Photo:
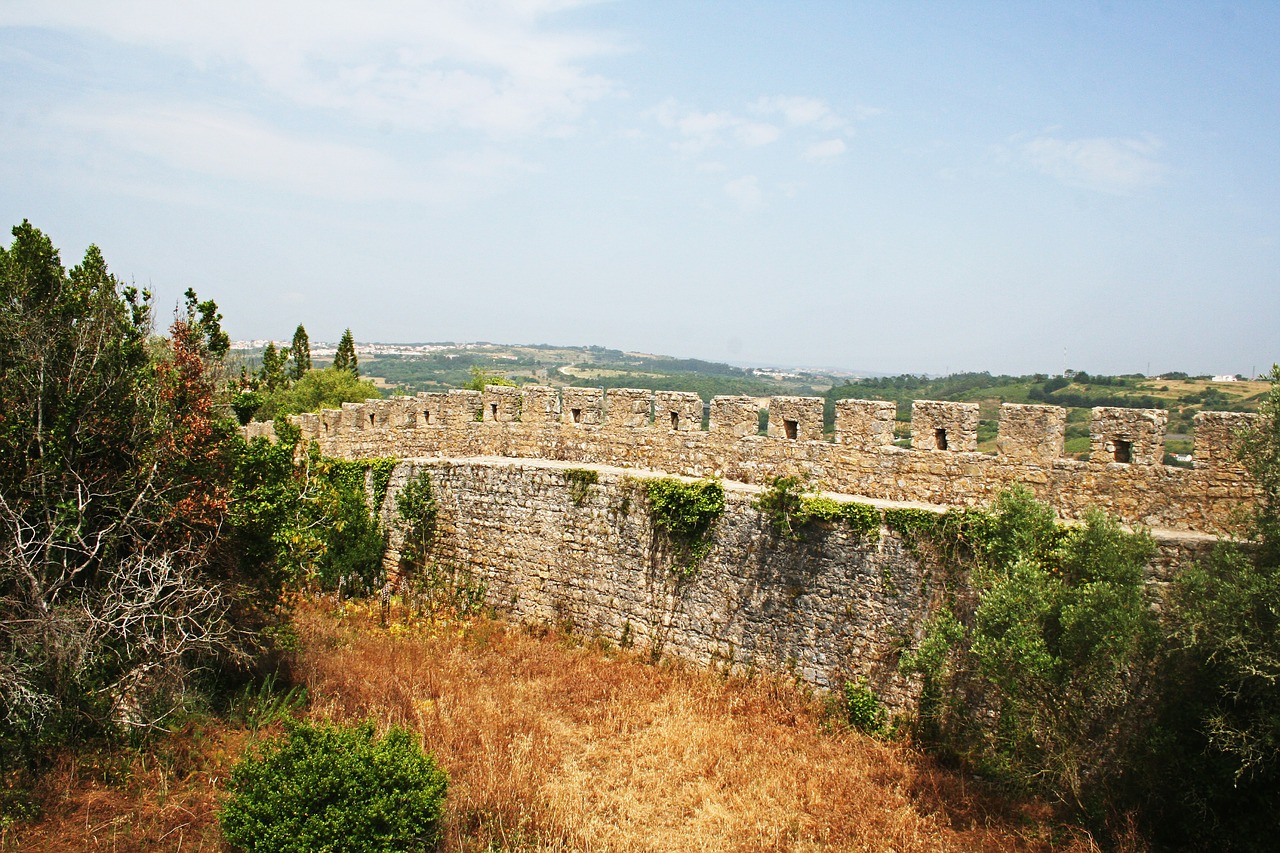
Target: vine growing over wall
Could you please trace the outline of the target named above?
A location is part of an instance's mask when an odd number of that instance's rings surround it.
[[[575,505],[582,505],[590,491],[590,486],[597,484],[599,480],[598,472],[592,469],[576,468],[569,468],[563,472],[569,491],[571,499]]]
[[[649,480],[646,487],[653,527],[663,537],[673,553],[672,570],[683,577],[692,577],[711,548],[711,530],[725,510],[725,496],[723,486],[718,480],[705,480],[688,483],[672,478]]]
[[[778,477],[753,501],[752,506],[764,515],[776,535],[791,539],[799,539],[805,528],[815,523],[842,524],[869,542],[878,541],[882,520],[880,510],[872,506],[853,502],[844,502],[805,493],[804,481],[798,477]]]
[[[405,533],[400,552],[401,567],[420,567],[425,565],[428,553],[434,541],[438,509],[429,475],[424,470],[408,481],[396,497],[397,516],[404,526]]]

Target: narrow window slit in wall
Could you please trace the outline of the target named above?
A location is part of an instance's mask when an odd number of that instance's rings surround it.
[[[1132,442],[1123,440],[1117,439],[1113,441],[1114,447],[1114,461],[1127,464],[1131,462],[1132,454]]]
[[[571,408],[570,412],[573,423],[581,423],[581,409],[577,408]]]
[[[670,414],[671,430],[678,430],[679,426],[679,414],[673,411]]]
[[[498,420],[498,403],[491,403],[490,406],[491,413],[491,417],[494,421]]]
[[[431,424],[431,414],[430,410],[424,410],[422,414],[423,414],[423,424]]]
[[[371,427],[375,426],[375,415],[371,412],[368,417],[369,426]]]
[[[940,428],[935,430],[935,437],[936,449],[941,450],[947,450],[948,446],[946,430]]]
[[[790,419],[783,419],[785,437],[788,439],[795,440],[798,436],[798,421]]]

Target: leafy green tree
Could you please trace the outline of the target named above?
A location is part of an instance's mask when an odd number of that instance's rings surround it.
[[[13,229],[13,245],[0,251],[0,472],[0,718],[0,771],[16,758],[29,767],[45,746],[122,724],[147,726],[171,710],[194,670],[221,655],[238,655],[225,582],[210,560],[226,509],[228,426],[221,420],[214,392],[228,343],[214,302],[200,302],[191,290],[166,339],[151,341],[149,298],[112,277],[97,247],[90,247],[81,264],[66,272],[50,240],[26,221]]]
[[[259,373],[259,387],[270,392],[286,387],[287,383],[286,367],[288,358],[288,351],[279,352],[273,340],[266,345],[262,357],[262,363]]]
[[[956,595],[933,620],[922,644],[904,657],[904,668],[924,675],[926,686],[922,733],[999,778],[1049,793],[1089,814],[1103,808],[1125,777],[1133,755],[1141,748],[1151,715],[1141,698],[1150,695],[1157,621],[1145,597],[1143,572],[1155,549],[1148,534],[1125,532],[1113,518],[1090,512],[1082,526],[1063,529],[1055,523],[1053,511],[1020,489],[1000,494],[990,512],[948,515],[919,535],[936,540],[928,550],[953,563],[947,569],[952,578],[966,578],[973,595]]]
[[[464,384],[464,389],[484,392],[485,385],[515,387],[516,383],[500,375],[487,372],[478,365],[473,365],[470,370],[470,379]]]
[[[309,337],[303,325],[299,324],[294,333],[290,352],[291,362],[290,378],[295,382],[301,380],[311,369],[311,363]]]
[[[336,369],[348,372],[355,376],[359,377],[358,360],[353,337],[350,329],[346,328],[337,348],[332,366]]]
[[[1280,827],[1276,805],[1280,800],[1280,367],[1272,367],[1270,391],[1261,406],[1259,424],[1241,436],[1239,456],[1260,491],[1249,512],[1245,542],[1221,542],[1208,558],[1179,574],[1169,600],[1174,644],[1166,672],[1166,690],[1161,735],[1149,780],[1159,796],[1152,796],[1152,825],[1172,838],[1189,837],[1206,844],[1222,842],[1225,849],[1269,849]]]
[[[370,381],[360,380],[354,373],[330,367],[323,370],[311,370],[289,388],[280,389],[273,393],[262,395],[254,410],[254,417],[260,420],[273,419],[285,415],[319,411],[324,408],[339,408],[343,402],[361,402],[382,397],[381,392]]]

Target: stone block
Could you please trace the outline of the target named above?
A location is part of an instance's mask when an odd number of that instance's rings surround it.
[[[914,401],[912,405],[911,428],[913,449],[930,451],[971,452],[977,450],[977,430],[979,419],[979,404],[942,401]]]
[[[703,401],[697,393],[686,392],[659,391],[654,393],[654,423],[659,428],[667,428],[677,431],[701,431],[703,411]]]
[[[835,402],[835,442],[858,449],[873,449],[893,444],[896,414],[896,404],[891,401],[846,399]]]
[[[505,423],[519,420],[521,412],[522,392],[518,387],[498,385],[486,385],[482,395],[482,409],[484,421]]]
[[[652,419],[652,411],[653,391],[645,389],[636,389],[614,388],[606,391],[606,421],[611,427],[636,428],[648,427]]]
[[[319,413],[305,413],[289,417],[290,422],[300,430],[300,440],[305,441],[317,440],[322,436],[321,417]]]
[[[815,441],[823,439],[823,399],[816,397],[777,396],[769,398],[767,435],[776,438],[805,441]]]
[[[323,409],[320,413],[321,437],[328,437],[336,436],[342,429],[346,415],[342,409]]]
[[[444,392],[419,392],[415,398],[415,425],[419,427],[442,427],[446,419],[445,414],[448,407],[448,394]]]
[[[711,400],[709,432],[727,437],[757,436],[759,427],[759,405],[755,398],[747,396],[716,396]]]
[[[444,421],[447,426],[459,426],[463,424],[476,421],[482,419],[482,395],[480,391],[456,389],[447,392],[444,402]]]
[[[997,445],[998,452],[1009,459],[1028,462],[1049,461],[1063,456],[1067,413],[1065,408],[1048,405],[1029,405],[1005,403],[1001,405]]]
[[[521,390],[522,395],[521,410],[521,419],[523,423],[541,425],[558,423],[560,419],[560,398],[558,390],[552,386],[526,385]]]
[[[1167,411],[1155,409],[1133,409],[1114,407],[1096,407],[1092,409],[1091,430],[1091,461],[1095,463],[1119,463],[1139,465],[1162,465],[1168,417]]]
[[[562,388],[562,403],[561,418],[563,423],[581,425],[600,425],[603,421],[603,408],[604,394],[603,389],[597,388],[573,387]]]
[[[374,413],[367,403],[345,402],[342,405],[342,430],[349,432],[368,429],[373,427]]]
[[[1250,413],[1222,412],[1199,412],[1194,417],[1194,461],[1199,465],[1227,470],[1243,470],[1236,455],[1241,434],[1258,424],[1258,415]]]

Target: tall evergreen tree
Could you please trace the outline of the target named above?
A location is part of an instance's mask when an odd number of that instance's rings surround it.
[[[358,361],[351,329],[347,328],[344,333],[336,350],[333,367],[340,370],[345,370],[359,377]]]
[[[273,341],[267,344],[262,356],[262,364],[260,372],[260,386],[267,391],[273,391],[286,385],[285,367],[288,359],[288,351],[279,351]]]
[[[299,324],[293,336],[291,351],[292,362],[290,376],[295,381],[300,380],[311,368],[310,348],[308,335],[303,325]]]

